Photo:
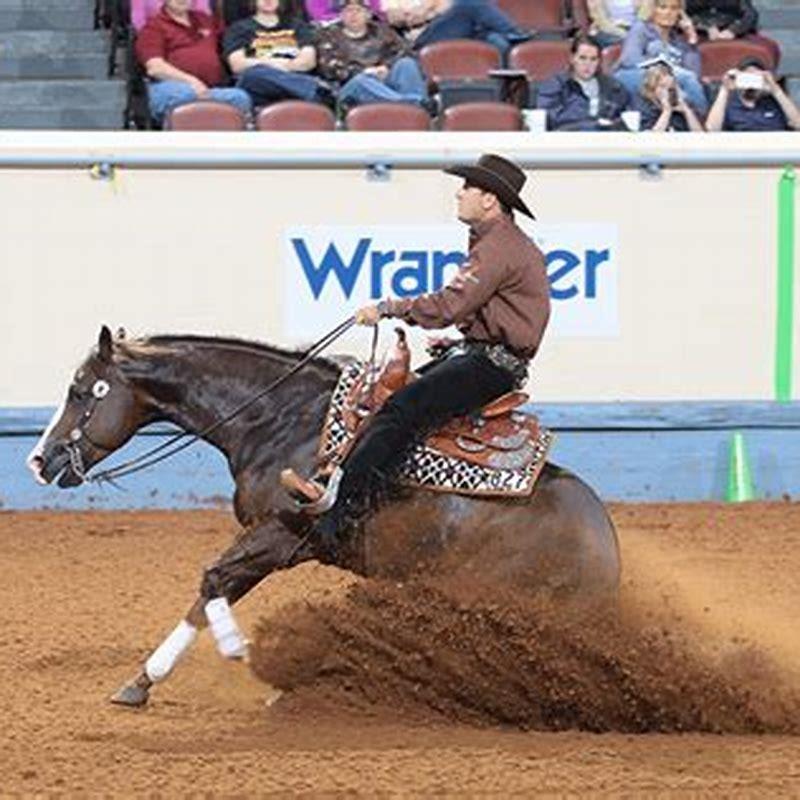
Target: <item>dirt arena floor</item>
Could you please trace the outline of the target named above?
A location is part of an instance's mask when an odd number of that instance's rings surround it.
[[[202,569],[235,533],[232,518],[224,512],[130,513],[1,513],[3,571],[0,587],[0,741],[0,794],[259,795],[267,792],[384,795],[431,794],[716,795],[720,797],[800,797],[800,624],[800,504],[781,504],[614,506],[625,568],[618,621],[573,614],[566,619],[517,597],[459,597],[433,585],[366,582],[314,563],[272,577],[242,602],[236,614],[254,644],[252,666],[224,663],[205,634],[168,682],[154,690],[150,706],[140,712],[113,707],[106,700],[174,626],[193,598]]]

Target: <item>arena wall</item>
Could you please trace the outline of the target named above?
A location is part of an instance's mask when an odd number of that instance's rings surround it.
[[[100,323],[123,327],[133,336],[159,332],[194,332],[241,336],[293,347],[309,343],[376,293],[432,288],[435,259],[465,248],[465,231],[453,220],[456,179],[441,174],[441,164],[473,159],[484,149],[513,154],[530,169],[525,195],[538,217],[528,230],[548,255],[554,302],[553,324],[540,354],[529,391],[563,429],[557,455],[584,474],[595,472],[604,497],[705,499],[718,495],[729,431],[745,424],[776,468],[763,480],[767,496],[798,493],[798,477],[784,477],[783,456],[797,467],[800,450],[796,405],[785,403],[777,429],[771,420],[776,368],[778,188],[785,166],[800,162],[797,135],[607,136],[558,135],[532,147],[529,135],[349,135],[341,141],[261,135],[139,134],[104,135],[37,134],[24,143],[10,135],[0,138],[0,190],[2,239],[0,389],[1,500],[9,507],[37,505],[17,478],[20,455],[59,400],[73,370],[96,339]],[[217,475],[217,464],[193,472],[191,456],[185,463],[186,484],[167,505],[217,498],[228,490],[217,477],[189,489],[199,472]],[[597,454],[626,428],[618,419],[649,409],[628,436],[614,439],[617,469]],[[654,452],[667,451],[679,472],[688,452],[706,453],[680,481]],[[336,351],[365,354],[370,338],[358,329],[336,344]],[[133,504],[161,504],[142,488]],[[795,322],[789,344],[800,353],[800,327]],[[716,408],[725,411],[710,424],[707,411]],[[707,436],[674,437],[687,428]],[[332,245],[340,262],[324,262]],[[672,424],[655,424],[661,409]],[[347,278],[356,278],[348,297]]]

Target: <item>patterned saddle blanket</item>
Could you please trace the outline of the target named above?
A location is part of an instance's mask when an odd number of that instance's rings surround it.
[[[482,496],[527,496],[532,492],[553,440],[552,433],[540,427],[536,417],[515,407],[521,399],[508,396],[492,404],[493,416],[461,417],[455,419],[414,447],[400,468],[399,479],[403,484],[432,490]],[[321,438],[318,455],[321,463],[330,468],[337,466],[347,454],[360,427],[392,394],[382,383],[373,381],[364,362],[354,361],[344,366],[333,395]]]

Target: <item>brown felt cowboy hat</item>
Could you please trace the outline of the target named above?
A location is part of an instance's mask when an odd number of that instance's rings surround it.
[[[533,219],[534,215],[521,198],[519,194],[526,180],[525,174],[517,165],[502,157],[494,154],[486,154],[481,156],[476,165],[455,165],[445,169],[445,173],[464,178],[468,183],[483,190],[494,194],[500,202],[511,208],[516,209]]]

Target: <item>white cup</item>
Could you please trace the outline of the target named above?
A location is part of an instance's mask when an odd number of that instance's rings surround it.
[[[629,110],[622,112],[621,117],[625,125],[629,131],[636,132],[640,131],[641,121],[641,112],[633,110]]]
[[[545,109],[523,109],[523,115],[524,125],[527,130],[534,133],[544,133],[547,129],[547,113]]]

